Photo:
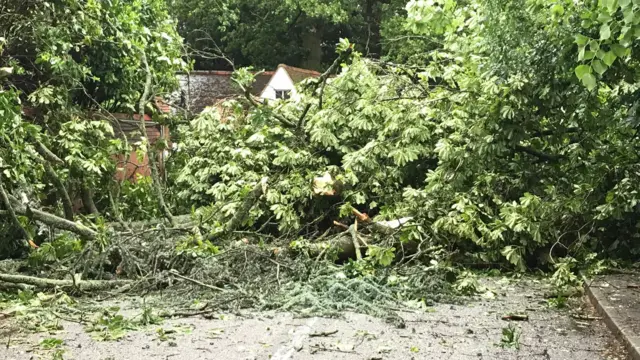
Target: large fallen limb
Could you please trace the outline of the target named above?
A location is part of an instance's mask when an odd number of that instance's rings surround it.
[[[80,281],[68,280],[48,279],[21,275],[0,273],[0,280],[7,283],[31,285],[40,288],[65,287],[74,287],[79,289],[82,291],[88,291],[105,290],[132,284],[132,281],[128,280],[88,280]]]
[[[94,240],[97,238],[97,233],[91,229],[81,224],[71,221],[65,219],[52,214],[35,209],[28,208],[22,204],[15,198],[10,195],[7,197],[12,201],[15,212],[21,215],[33,218],[33,219],[52,226],[75,233],[87,239]]]
[[[24,291],[29,290],[33,290],[33,286],[20,283],[14,283],[0,282],[0,290],[5,291],[10,291],[19,290]]]

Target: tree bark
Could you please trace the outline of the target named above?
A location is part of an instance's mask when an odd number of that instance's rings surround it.
[[[93,199],[93,191],[89,188],[83,183],[82,188],[83,206],[86,212],[90,214],[98,214],[99,212],[97,208]]]
[[[58,164],[64,164],[64,161],[61,159],[43,144],[39,141],[36,140],[36,151],[45,159],[53,163]]]
[[[160,209],[172,226],[175,226],[175,222],[173,216],[164,199],[163,192],[156,160],[157,154],[149,142],[149,148],[147,152],[149,165],[151,172],[152,180],[154,189]],[[143,93],[139,103],[140,130],[142,134],[148,141],[149,139],[146,129],[146,125],[144,117],[145,111],[145,106],[149,96],[150,96],[152,83],[152,76],[145,53],[142,53],[142,58],[146,73],[146,78]]]
[[[322,42],[323,32],[321,26],[314,26],[312,29],[303,35],[303,47],[308,50],[308,54],[307,59],[303,62],[303,67],[310,69],[317,70],[321,68],[322,62]]]
[[[30,217],[36,220],[49,225],[75,233],[89,240],[95,240],[97,237],[97,233],[91,229],[83,225],[57,216],[52,214],[35,209],[28,208],[22,204],[15,198],[9,195],[9,199],[13,204],[15,212],[21,215]]]
[[[2,176],[0,172],[0,197],[8,215],[13,224],[21,230],[26,241],[32,243],[32,240],[31,236],[28,232],[22,225],[18,219],[15,212],[7,193],[3,185]]]
[[[45,158],[44,163],[45,171],[52,181],[56,189],[61,202],[62,202],[65,218],[70,221],[73,221],[74,219],[73,205],[67,191],[65,186],[61,180],[58,176],[50,163]]]
[[[7,283],[33,285],[39,288],[64,287],[76,287],[83,291],[90,291],[111,289],[117,287],[131,285],[133,282],[129,280],[106,280],[102,281],[98,280],[87,280],[74,282],[73,280],[67,280],[49,279],[20,275],[0,273],[0,280]]]
[[[379,0],[367,0],[365,7],[365,15],[367,26],[367,40],[365,46],[365,56],[377,58],[381,57],[381,30],[380,26],[381,18],[381,12],[379,4],[378,5]]]
[[[39,160],[44,166],[46,174],[50,177],[57,192],[60,200],[62,203],[66,220],[74,221],[74,216],[73,205],[67,190],[64,184],[58,176],[51,164],[63,165],[66,163],[56,155],[41,142],[39,140],[35,140],[35,146],[36,152],[44,159]]]

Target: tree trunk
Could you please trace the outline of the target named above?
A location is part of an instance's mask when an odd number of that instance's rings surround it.
[[[302,66],[308,69],[319,70],[322,66],[322,42],[323,32],[321,27],[315,26],[310,31],[303,35],[302,42],[303,40],[303,47],[308,50],[308,56]]]
[[[97,214],[99,213],[93,199],[93,191],[89,188],[88,188],[83,182],[82,187],[83,207],[88,214]]]
[[[367,25],[367,40],[365,44],[365,56],[377,58],[381,57],[381,31],[380,27],[381,17],[381,10],[379,4],[378,5],[379,0],[367,0],[365,7],[365,18]]]

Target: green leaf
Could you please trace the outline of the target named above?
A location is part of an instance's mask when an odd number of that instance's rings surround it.
[[[582,78],[583,85],[584,84],[587,88],[588,90],[592,90],[595,88],[596,84],[596,79],[594,75],[589,73],[590,74],[585,74]]]
[[[600,29],[600,39],[602,40],[606,40],[610,38],[611,34],[611,30],[609,24],[605,23],[604,25],[603,23]]]
[[[607,66],[611,66],[615,61],[617,57],[614,53],[613,51],[608,51],[605,55],[602,60]]]
[[[593,51],[585,51],[583,55],[583,59],[585,60],[589,60],[594,58],[595,54]]]
[[[610,46],[611,52],[612,50],[614,54],[619,57],[623,57],[627,55],[627,53],[628,49],[625,47],[619,44],[611,44]]]
[[[599,13],[597,19],[598,22],[603,23],[608,22],[612,20],[612,18],[609,14],[605,13]]]
[[[522,255],[522,248],[513,246],[506,246],[501,250],[501,254],[512,264],[516,266],[519,270],[524,271],[525,267]]]
[[[580,34],[576,34],[575,37],[575,43],[582,46],[582,45],[586,45],[589,40],[589,38],[585,36]]]
[[[618,0],[618,3],[620,7],[625,8],[631,4],[631,0]]]
[[[607,68],[600,60],[594,60],[592,63],[592,67],[594,70],[596,72],[601,75],[605,72],[606,72]]]
[[[554,16],[561,16],[564,14],[565,10],[563,6],[559,4],[556,4],[552,6],[551,11]]]
[[[636,17],[633,8],[628,8],[623,11],[624,21],[627,24],[632,24],[634,21]]]
[[[583,65],[580,65],[575,68],[575,73],[578,78],[581,79],[587,74],[589,74],[591,71],[591,67],[588,65]]]
[[[580,61],[584,60],[585,54],[585,46],[579,46],[578,59]]]
[[[617,1],[615,0],[601,0],[601,4],[604,8],[605,7],[611,12],[615,11],[617,8]]]

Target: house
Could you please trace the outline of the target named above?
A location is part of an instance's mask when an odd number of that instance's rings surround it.
[[[301,81],[311,77],[317,78],[321,76],[320,72],[290,66],[282,64],[278,66],[275,72],[266,85],[262,90],[260,94],[260,98],[269,100],[286,99],[297,96],[295,86]]]
[[[233,71],[193,71],[189,73],[179,73],[178,77],[180,84],[180,94],[174,98],[180,97],[173,101],[178,104],[178,107],[188,110],[191,114],[198,114],[203,111],[206,107],[215,106],[219,103],[227,99],[236,97],[240,95],[240,91],[233,82],[232,77]],[[252,94],[258,96],[274,74],[274,72],[263,72],[256,75],[256,79],[252,89]]]
[[[194,114],[198,114],[207,107],[218,106],[222,101],[242,95],[232,79],[232,71],[193,71],[189,73],[179,73],[180,89],[180,94],[172,96],[178,108],[183,108]],[[251,90],[252,94],[257,97],[270,100],[285,99],[296,96],[295,85],[307,78],[320,76],[320,72],[280,64],[275,71],[268,71],[256,73],[255,80]]]
[[[114,157],[117,169],[115,178],[120,181],[127,180],[135,182],[138,176],[151,176],[151,172],[148,155],[145,151],[143,158],[139,158],[136,149],[136,144],[141,141],[140,124],[140,114],[135,114],[113,113],[108,118],[112,125],[117,138],[124,139],[134,147],[133,151],[125,156],[119,155]],[[148,137],[147,140],[149,144],[153,145],[157,142],[162,140],[169,144],[170,140],[168,126],[155,123],[150,115],[144,113],[145,129]],[[159,151],[156,158],[159,172],[164,175],[165,151]],[[167,113],[171,110],[164,103],[156,98],[156,106],[161,113]]]
[[[137,114],[119,113],[99,112],[89,112],[85,114],[86,119],[100,120],[104,120],[109,122],[114,132],[115,137],[126,141],[135,148],[128,154],[124,155],[118,155],[113,157],[117,168],[114,178],[120,181],[125,180],[135,181],[138,176],[151,176],[148,157],[146,153],[142,159],[138,159],[138,153],[136,150],[136,144],[141,141],[140,124],[140,116]],[[161,140],[169,144],[169,128],[154,121],[150,115],[144,113],[145,127],[148,138],[148,143],[152,145]],[[156,111],[162,114],[167,114],[171,112],[171,107],[160,98],[156,97],[153,102]],[[23,106],[22,111],[25,117],[33,121],[40,115],[36,107]],[[164,160],[166,154],[163,152],[158,152],[158,167],[160,172],[164,173]]]

